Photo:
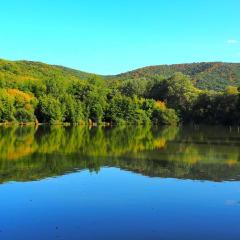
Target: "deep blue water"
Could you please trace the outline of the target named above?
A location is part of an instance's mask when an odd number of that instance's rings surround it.
[[[225,134],[232,143],[221,140],[223,152],[217,147],[219,143],[206,144],[203,151],[202,143],[197,143],[195,149],[187,136],[191,150],[186,150],[184,159],[191,155],[189,162],[175,164],[176,158],[181,155],[183,146],[175,139],[183,139],[183,136],[176,136],[170,140],[160,149],[159,138],[157,152],[154,148],[138,150],[137,155],[133,154],[133,150],[127,150],[126,154],[121,153],[121,161],[116,156],[108,159],[109,152],[103,159],[100,165],[96,167],[95,153],[88,154],[95,160],[89,165],[77,166],[71,162],[72,169],[68,166],[70,161],[81,160],[82,154],[61,152],[59,148],[49,151],[50,147],[45,149],[40,143],[35,149],[35,142],[31,142],[31,146],[36,150],[24,155],[20,154],[17,158],[12,153],[7,155],[2,151],[3,158],[0,162],[1,171],[0,198],[0,240],[42,240],[63,239],[70,240],[85,239],[162,239],[171,240],[175,239],[194,240],[202,239],[231,240],[240,240],[239,220],[240,216],[240,183],[238,179],[239,173],[238,137]],[[164,160],[171,152],[175,157],[169,166]],[[29,136],[28,143],[24,142],[23,150],[29,147]],[[39,135],[34,134],[34,141],[39,142]],[[15,143],[18,147],[12,149],[17,153],[19,145]],[[92,139],[91,144],[98,145]],[[99,147],[105,145],[102,141]],[[196,136],[191,138],[192,143]],[[223,158],[227,159],[226,165]],[[56,138],[52,141],[56,144]],[[121,151],[116,147],[115,151]],[[5,156],[11,156],[8,160]],[[218,156],[219,161],[215,161]],[[228,147],[231,151],[227,152]],[[203,161],[205,165],[201,165]]]

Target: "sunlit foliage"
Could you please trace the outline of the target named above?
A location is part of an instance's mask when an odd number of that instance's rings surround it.
[[[234,64],[209,63],[186,65],[161,66],[145,68],[117,76],[102,77],[62,67],[33,62],[20,61],[15,62],[0,60],[0,123],[41,123],[60,124],[65,123],[99,125],[176,125],[180,123],[240,125],[240,103],[238,83],[238,65]],[[202,86],[208,76],[209,80],[218,76],[219,80],[213,84],[219,83],[219,88]],[[229,78],[229,84],[222,84],[223,78]],[[209,91],[210,88],[219,91]],[[206,79],[200,84],[201,79]]]

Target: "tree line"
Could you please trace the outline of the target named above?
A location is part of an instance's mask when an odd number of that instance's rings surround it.
[[[116,78],[111,80],[103,79],[97,76],[91,76],[87,79],[74,79],[70,81],[63,79],[31,79],[19,81],[6,81],[0,77],[0,123],[10,123],[14,122],[23,123],[31,122],[57,124],[65,123],[88,124],[103,124],[120,125],[124,124],[141,125],[155,124],[156,125],[175,125],[181,123],[239,125],[240,104],[239,91],[238,87],[228,87],[225,91],[219,92],[198,89],[194,86],[191,78],[180,73],[177,73],[167,78],[158,75],[147,78],[121,80]]]

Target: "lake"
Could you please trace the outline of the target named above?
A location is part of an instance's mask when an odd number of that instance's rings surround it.
[[[170,127],[166,128],[132,127],[100,128],[48,126],[30,127],[1,127],[0,128],[0,240],[41,240],[64,239],[69,240],[82,239],[86,240],[91,239],[131,239],[196,240],[200,239],[239,240],[240,236],[239,219],[240,215],[240,133],[237,128],[211,127]]]

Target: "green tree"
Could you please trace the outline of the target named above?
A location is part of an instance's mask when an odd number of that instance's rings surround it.
[[[14,109],[15,111],[14,104],[14,97],[9,95],[5,89],[0,89],[0,122],[13,121],[15,120],[14,115]]]
[[[40,121],[38,122],[49,123],[59,123],[63,121],[62,105],[61,104],[59,100],[50,95],[47,95],[40,97],[38,106],[36,111],[37,119]]]
[[[177,125],[179,123],[179,119],[174,109],[164,109],[164,110],[157,108],[155,108],[152,113],[152,117],[151,119],[153,123],[153,124],[158,125]]]
[[[73,123],[80,123],[84,121],[85,119],[84,115],[83,114],[83,110],[82,103],[79,101],[74,99],[71,95],[67,94],[66,94],[61,101],[62,102],[62,106],[63,116],[64,122]]]

